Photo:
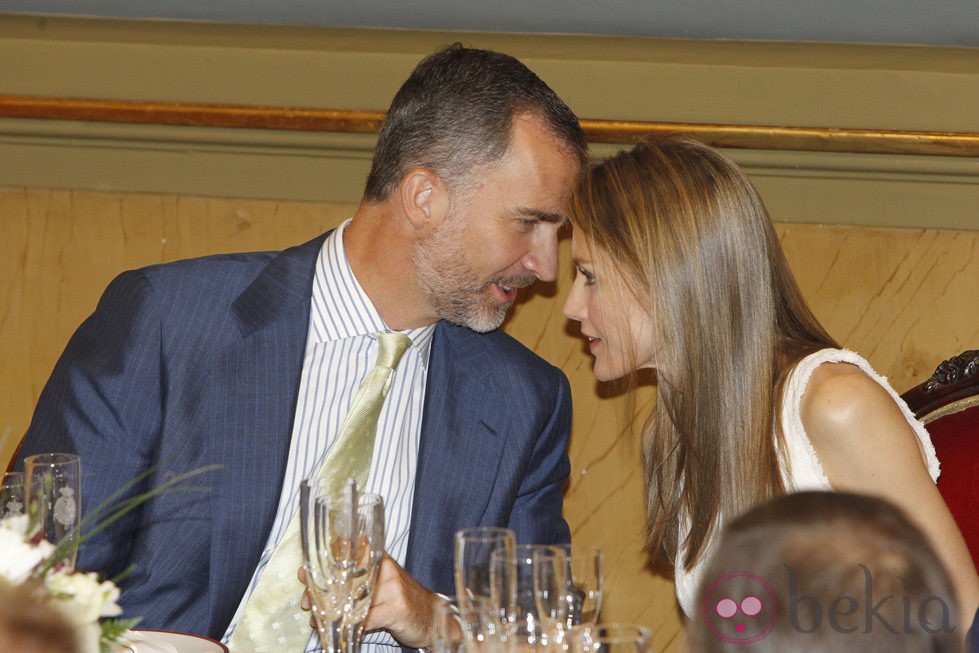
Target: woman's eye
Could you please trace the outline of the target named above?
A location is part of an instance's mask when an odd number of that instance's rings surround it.
[[[584,285],[588,286],[592,286],[596,283],[596,279],[594,275],[588,271],[584,269],[579,268],[577,272],[584,280]]]

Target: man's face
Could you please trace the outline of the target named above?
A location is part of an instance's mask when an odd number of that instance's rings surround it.
[[[538,279],[552,281],[556,278],[558,230],[564,222],[568,200],[579,170],[577,158],[534,117],[518,115],[514,122],[511,146],[503,158],[475,172],[464,190],[454,193],[449,213],[428,237],[418,241],[414,255],[420,288],[440,318],[482,332],[493,330],[501,324],[509,307],[516,298],[517,289],[528,286]]]

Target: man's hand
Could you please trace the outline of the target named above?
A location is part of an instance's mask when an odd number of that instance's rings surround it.
[[[303,584],[307,586],[302,596],[300,606],[303,611],[312,611],[312,599],[309,592],[306,571],[304,567],[299,567],[297,574],[298,578]],[[317,627],[315,620],[315,615],[310,615],[310,624],[314,631]]]
[[[381,563],[377,587],[364,626],[366,630],[387,629],[401,645],[416,648],[426,648],[432,645],[432,636],[433,608],[437,595],[427,590],[402,569],[395,560],[385,553]],[[312,609],[312,602],[308,589],[304,592],[301,602],[302,609],[307,611]],[[300,568],[298,574],[300,581],[306,584],[306,574],[304,569]],[[315,628],[315,622],[311,616],[310,624]]]
[[[426,648],[432,645],[433,608],[437,595],[427,590],[401,568],[395,560],[385,553],[381,563],[378,583],[365,624],[366,630],[387,629],[401,645],[416,648]]]

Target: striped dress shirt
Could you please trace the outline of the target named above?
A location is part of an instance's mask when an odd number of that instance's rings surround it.
[[[288,460],[277,512],[267,544],[247,590],[223,639],[226,643],[234,629],[264,567],[297,509],[300,482],[318,471],[340,429],[355,394],[377,358],[378,344],[372,333],[389,330],[353,274],[343,248],[342,235],[349,220],[324,239],[314,275],[309,328]],[[435,325],[404,331],[413,342],[395,371],[393,382],[380,414],[367,490],[384,497],[386,552],[404,566],[409,531],[419,439],[421,428],[430,348]],[[364,636],[364,651],[390,651],[398,646],[390,635],[380,632]],[[315,632],[305,651],[321,651]],[[297,590],[297,606],[301,596]]]

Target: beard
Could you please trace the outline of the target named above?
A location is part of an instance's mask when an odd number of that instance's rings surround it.
[[[507,277],[499,276],[482,282],[473,268],[463,244],[461,216],[449,215],[428,237],[417,242],[412,257],[420,290],[434,309],[439,318],[481,333],[492,331],[501,325],[512,302],[495,303],[486,296],[487,289],[494,284],[514,289],[530,285],[537,277]]]

